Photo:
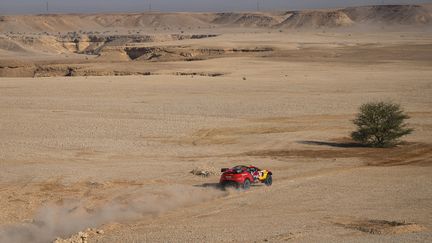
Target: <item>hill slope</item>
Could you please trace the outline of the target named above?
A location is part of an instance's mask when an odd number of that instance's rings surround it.
[[[432,24],[432,9],[430,5],[380,5],[376,6],[353,7],[333,10],[315,10],[293,11],[282,13],[190,13],[154,13],[118,14],[61,14],[39,15],[0,16],[0,32],[63,32],[84,30],[101,31],[109,29],[149,29],[160,28],[166,30],[176,30],[184,28],[191,28],[195,29],[204,28],[224,27],[293,28],[329,28],[353,26],[366,24],[373,26],[379,25],[400,26],[428,26]]]

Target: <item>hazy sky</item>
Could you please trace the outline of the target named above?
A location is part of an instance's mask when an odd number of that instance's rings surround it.
[[[162,11],[236,11],[252,11],[257,9],[257,1],[259,1],[261,10],[277,10],[315,8],[340,7],[358,5],[381,4],[403,4],[426,3],[432,3],[432,0],[350,0],[0,0],[0,14],[23,13],[42,13],[46,12],[46,2],[49,1],[49,12],[138,12],[148,10],[150,1],[153,10]]]

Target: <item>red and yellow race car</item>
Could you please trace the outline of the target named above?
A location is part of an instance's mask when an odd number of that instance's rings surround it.
[[[268,186],[272,186],[272,172],[268,170],[262,170],[257,167],[253,166],[246,166],[240,165],[232,168],[222,168],[221,170],[222,174],[220,180],[220,185],[224,188],[228,186],[232,186],[236,188],[241,188],[246,190],[249,189],[252,183],[263,183]]]

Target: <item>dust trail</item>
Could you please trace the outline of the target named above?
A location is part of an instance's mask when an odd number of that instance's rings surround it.
[[[97,227],[103,224],[114,222],[121,222],[135,220],[146,216],[157,215],[178,208],[196,204],[225,196],[229,193],[214,189],[197,188],[177,185],[175,186],[164,187],[158,190],[154,190],[150,192],[128,191],[122,193],[110,202],[95,208],[89,208],[88,203],[84,200],[64,202],[60,205],[54,204],[47,205],[40,209],[36,215],[32,223],[25,223],[17,225],[13,225],[0,228],[0,243],[9,243],[32,242],[36,243],[51,242],[58,237],[67,237],[72,234],[90,227]]]

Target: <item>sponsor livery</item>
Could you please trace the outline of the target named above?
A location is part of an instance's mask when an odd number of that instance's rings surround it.
[[[263,183],[268,186],[272,186],[272,172],[268,170],[262,170],[254,166],[246,166],[240,165],[232,168],[225,168],[221,169],[222,174],[220,179],[220,183],[222,187],[231,186],[238,188],[249,189],[252,183]]]

